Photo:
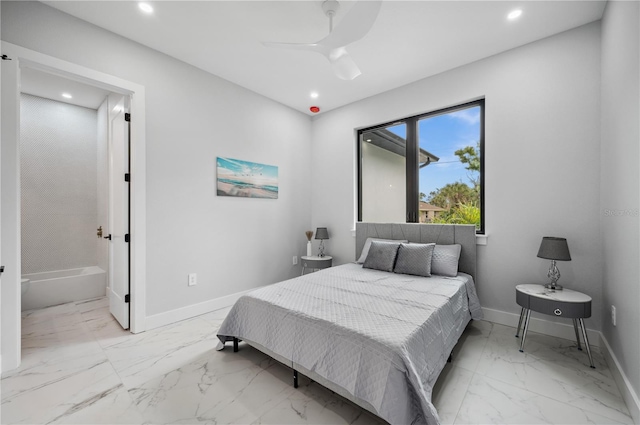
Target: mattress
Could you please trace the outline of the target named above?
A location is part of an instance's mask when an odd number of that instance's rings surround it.
[[[353,400],[392,424],[439,424],[438,415],[431,401],[433,387],[452,350],[469,321],[483,317],[472,277],[461,272],[455,277],[433,276],[429,278],[365,269],[359,264],[346,264],[261,288],[244,295],[233,306],[218,332],[218,336],[222,343],[235,337],[252,341],[294,365],[299,365],[345,390]]]

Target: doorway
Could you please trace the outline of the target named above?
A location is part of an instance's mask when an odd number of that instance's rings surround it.
[[[130,142],[130,149],[123,147],[119,152],[124,165],[114,169],[113,173],[125,171],[118,180],[126,184],[126,190],[121,188],[113,195],[123,201],[120,209],[130,213],[130,221],[121,218],[118,236],[115,230],[111,232],[113,241],[115,236],[126,249],[115,249],[121,254],[125,251],[127,266],[108,274],[115,276],[125,274],[129,275],[129,284],[112,285],[109,292],[110,302],[115,290],[125,306],[119,305],[115,315],[124,327],[135,333],[144,331],[146,231],[145,222],[145,138],[144,123],[145,119],[144,90],[143,86],[7,43],[2,41],[2,52],[9,60],[2,62],[2,150],[0,171],[2,178],[2,229],[13,229],[2,233],[2,262],[6,267],[1,290],[2,344],[2,371],[9,370],[20,365],[21,257],[20,238],[21,234],[19,170],[20,159],[18,150],[19,132],[20,81],[22,70],[33,70],[64,78],[106,91],[121,99],[111,111],[115,111],[109,122],[109,127],[121,132],[121,138]],[[130,153],[130,161],[122,155]],[[113,249],[109,248],[110,254],[116,255]]]
[[[21,70],[20,120],[21,232],[21,310],[32,310],[109,295],[112,314],[125,330],[129,328],[129,253],[127,240],[129,233],[129,196],[127,177],[129,173],[129,128],[126,118],[129,114],[129,97],[26,67]]]

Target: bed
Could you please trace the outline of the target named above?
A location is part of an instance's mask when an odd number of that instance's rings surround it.
[[[438,415],[431,401],[432,389],[460,336],[471,319],[480,319],[482,315],[474,284],[476,264],[475,227],[467,225],[394,224],[356,223],[356,260],[368,246],[367,238],[407,241],[415,244],[461,245],[457,275],[424,277],[365,268],[362,264],[349,263],[257,289],[241,297],[233,306],[218,332],[221,350],[227,341],[233,341],[235,350],[240,339],[294,369],[294,386],[299,372],[393,424],[439,424]]]

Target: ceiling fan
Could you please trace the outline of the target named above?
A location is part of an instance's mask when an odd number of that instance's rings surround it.
[[[362,73],[346,49],[348,45],[362,38],[369,32],[377,17],[382,1],[369,1],[361,0],[357,2],[333,30],[333,19],[339,6],[338,0],[324,0],[321,8],[329,19],[329,35],[315,43],[291,43],[263,42],[264,46],[271,47],[304,50],[320,53],[328,59],[332,66],[334,72],[337,77],[344,80],[353,80]]]

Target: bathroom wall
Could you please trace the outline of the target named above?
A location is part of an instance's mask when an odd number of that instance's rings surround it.
[[[97,111],[22,93],[20,115],[21,136],[20,145],[21,187],[22,274],[96,265],[97,257],[96,239],[97,207],[96,191],[97,183]]]

